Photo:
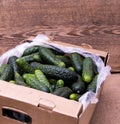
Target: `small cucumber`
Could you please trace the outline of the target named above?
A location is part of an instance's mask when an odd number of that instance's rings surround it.
[[[33,68],[37,68],[38,67],[40,63],[38,62],[31,62],[30,64]]]
[[[93,62],[92,58],[88,57],[86,57],[83,62],[82,78],[83,80],[84,81],[87,83],[90,83],[92,81],[94,74],[93,66]]]
[[[38,79],[36,78],[35,74],[25,74],[24,73],[23,78],[26,82],[29,87],[30,85],[30,87],[44,92],[48,92],[49,94],[50,91],[48,87],[40,83]]]
[[[60,80],[57,80],[56,85],[55,89],[56,87],[56,89],[62,87],[64,87],[64,81],[62,79],[58,79]]]
[[[22,59],[28,62],[34,62],[32,61],[41,62],[42,61],[39,55],[39,52],[35,53],[21,57],[21,59]]]
[[[2,64],[0,68],[0,76],[2,74],[4,69],[6,68],[7,64]]]
[[[59,96],[67,98],[69,98],[69,97],[72,92],[72,90],[68,87],[59,87],[61,88],[57,88],[54,92],[53,94]]]
[[[26,51],[24,51],[22,56],[24,56],[32,54],[39,51],[39,46],[33,46],[31,47],[30,47],[26,49],[24,50]]]
[[[88,91],[91,91],[96,92],[96,87],[97,83],[98,75],[95,75],[95,76],[92,81],[92,83],[91,81],[87,88]]]
[[[71,88],[74,93],[81,94],[81,96],[84,92],[85,94],[86,88],[85,82],[83,82],[81,76],[79,74],[78,79],[76,82],[72,83]]]
[[[36,68],[39,69],[46,75],[50,77],[51,77],[64,80],[69,80],[73,81],[77,80],[78,77],[76,73],[66,68],[56,66],[52,65],[41,64]]]
[[[15,56],[11,56],[8,61],[8,65],[9,63],[13,69],[14,73],[14,79],[16,84],[26,86],[26,84],[23,79],[21,75],[20,76],[21,71],[20,67],[16,64],[16,60],[19,58]]]
[[[69,70],[74,71],[75,71],[74,67],[70,67],[72,66],[68,67]]]
[[[73,100],[78,101],[79,97],[80,99],[80,94],[75,93],[71,93],[69,97],[69,99]]]
[[[15,72],[20,73],[21,73],[21,69],[20,68],[16,63],[16,60],[19,58],[16,56],[11,56],[8,60],[8,64],[10,64],[13,69],[14,73],[17,73]]]
[[[16,61],[17,65],[26,73],[34,73],[35,70],[34,67],[32,67],[29,63],[24,60],[20,58],[19,57]]]
[[[65,55],[56,55],[56,59],[57,58],[64,62],[66,66],[67,67],[72,66],[71,60],[69,56]]]
[[[13,79],[13,71],[12,67],[8,64],[6,64],[5,68],[4,68],[0,77],[0,81],[1,80],[9,81]]]
[[[36,76],[40,83],[41,84],[43,84],[49,88],[50,92],[52,92],[52,89],[50,84],[47,78],[41,70],[35,70],[35,76]]]
[[[65,63],[56,57],[54,53],[48,48],[42,47],[40,47],[39,50],[40,57],[44,60],[42,61],[45,62],[48,64],[55,65],[61,67],[65,67]]]
[[[9,83],[15,84],[16,83],[15,80],[10,80]]]
[[[17,72],[15,72],[14,76],[15,80],[15,84],[22,85],[23,86],[27,86],[27,85],[24,81],[23,77]]]
[[[81,74],[82,70],[83,62],[83,58],[84,60],[83,56],[82,56],[79,54],[75,52],[71,54],[71,59],[73,66],[75,69],[77,73]]]

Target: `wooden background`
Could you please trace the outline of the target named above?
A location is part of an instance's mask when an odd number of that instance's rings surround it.
[[[4,52],[20,43],[21,41],[30,36],[35,36],[40,33],[46,34],[56,40],[59,40],[65,42],[72,43],[78,45],[85,43],[92,45],[93,48],[100,50],[106,51],[110,53],[110,58],[108,63],[112,68],[112,72],[116,73],[120,72],[120,1],[118,0],[66,0],[62,1],[58,0],[0,0],[0,54],[4,53]],[[115,90],[111,88],[109,90],[109,84],[106,83],[103,89],[101,97],[101,102],[99,103],[92,120],[91,124],[118,124],[120,121],[120,100],[119,89],[118,85],[120,86],[117,82],[113,82],[116,87]],[[108,98],[110,92],[114,98],[112,99]],[[113,114],[109,109],[113,108]],[[117,104],[118,110],[114,105]],[[116,119],[114,115],[117,115]],[[108,89],[106,92],[106,88]],[[105,109],[102,111],[100,110]]]

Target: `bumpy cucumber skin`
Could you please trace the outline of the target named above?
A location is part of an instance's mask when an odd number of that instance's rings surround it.
[[[83,62],[82,76],[83,81],[87,83],[90,83],[92,81],[94,74],[93,66],[93,62],[92,58],[88,57],[86,57]]]
[[[23,86],[27,86],[27,85],[24,81],[23,77],[17,72],[15,72],[14,75],[15,80],[15,84],[22,85]]]
[[[26,73],[34,73],[35,70],[34,67],[32,67],[29,63],[24,60],[20,58],[19,57],[16,61],[17,65]]]
[[[52,89],[50,84],[47,78],[41,70],[35,70],[35,75],[41,84],[43,84],[49,88],[50,92],[52,92]]]
[[[56,57],[54,53],[48,48],[42,47],[40,47],[39,50],[40,57],[44,60],[43,61],[49,64],[54,65],[61,67],[65,67],[65,63]]]
[[[7,65],[8,64],[2,64],[0,68],[0,77],[1,75],[3,72],[3,71]]]
[[[82,56],[79,54],[75,52],[71,54],[71,59],[74,69],[75,67],[76,73],[77,71],[80,75],[82,71],[83,61],[83,56]]]
[[[24,56],[32,54],[39,51],[39,46],[34,46],[27,48],[23,53],[22,57],[23,56]]]
[[[37,52],[35,53],[21,57],[21,59],[22,59],[28,62],[34,62],[32,61],[41,62],[42,61],[39,55],[39,52]]]
[[[44,74],[50,77],[51,77],[64,80],[69,80],[73,81],[77,80],[78,77],[76,73],[66,68],[64,68],[56,66],[50,65],[40,64],[37,68],[41,70]]]
[[[92,81],[92,83],[91,81],[87,88],[88,91],[91,91],[96,92],[96,88],[97,84],[98,75],[95,75],[95,76]]]
[[[8,64],[10,64],[13,69],[14,73],[17,72],[17,73],[21,73],[19,66],[16,64],[16,60],[19,58],[16,56],[11,56],[8,60]]]
[[[19,58],[15,56],[11,56],[8,61],[8,65],[9,63],[13,69],[14,73],[14,76],[15,84],[26,86],[27,86],[22,77],[20,74],[21,72],[20,67],[16,64],[16,60]]]
[[[57,88],[54,92],[53,94],[59,96],[67,98],[69,98],[69,96],[72,92],[72,90],[68,87],[59,87],[61,88]]]
[[[33,68],[37,68],[38,67],[40,63],[38,62],[31,62],[30,64]]]
[[[57,58],[64,62],[66,66],[67,67],[72,66],[71,60],[69,56],[65,55],[56,55],[56,59]]]
[[[24,74],[23,77],[29,87],[30,85],[30,87],[44,92],[48,92],[49,94],[50,91],[48,87],[40,83],[38,79],[36,78],[35,74]]]
[[[81,95],[86,92],[86,86],[84,81],[83,83],[81,76],[78,76],[78,80],[76,82],[72,83],[71,88],[73,92]]]
[[[1,80],[9,81],[13,79],[13,71],[12,67],[8,64],[7,64],[2,73],[0,77],[0,81]]]

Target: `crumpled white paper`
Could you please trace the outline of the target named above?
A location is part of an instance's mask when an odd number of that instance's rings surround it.
[[[9,58],[9,57],[14,55],[18,57],[20,57],[23,53],[26,48],[37,45],[49,47],[52,47],[53,49],[57,49],[56,48],[61,50],[65,52],[66,53],[68,53],[77,52],[86,57],[91,57],[96,64],[98,69],[99,74],[98,77],[96,93],[90,92],[92,91],[87,92],[84,94],[79,98],[79,103],[80,101],[83,105],[83,112],[89,104],[89,103],[93,103],[93,104],[98,102],[98,99],[96,97],[98,93],[98,91],[101,86],[101,85],[106,78],[110,73],[111,67],[109,66],[105,66],[102,60],[99,56],[93,54],[87,51],[86,52],[84,48],[75,48],[68,46],[64,46],[59,44],[55,44],[51,42],[49,42],[50,40],[46,35],[40,34],[41,35],[37,35],[32,41],[34,42],[29,43],[27,42],[17,46],[14,48],[10,50],[9,50],[0,57],[0,67],[3,63],[7,63],[7,62]]]

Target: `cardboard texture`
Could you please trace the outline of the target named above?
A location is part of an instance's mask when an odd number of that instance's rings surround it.
[[[89,124],[92,115],[96,106],[96,104],[90,103],[84,112],[82,112],[82,104],[78,102],[64,98],[60,97],[47,93],[30,88],[22,86],[19,86],[15,84],[11,84],[7,82],[3,81],[0,81],[0,111],[0,123],[3,124],[24,124],[22,123],[31,124],[39,124],[37,123],[44,124],[48,124],[46,123],[53,124]],[[87,47],[83,47],[88,51],[91,52],[100,56],[105,59],[104,60],[105,64],[106,63],[108,58],[108,53],[106,52],[95,50]],[[79,47],[71,44],[63,43],[62,43],[58,41],[52,41],[52,43],[66,45],[74,47]],[[100,94],[100,92],[99,91],[98,98]],[[21,120],[25,120],[24,122]]]
[[[1,110],[0,115],[1,124],[11,123],[12,124],[18,124],[22,122],[15,120],[17,119],[12,119],[3,115],[3,109],[6,108],[11,110],[15,110],[20,113],[24,113],[31,117],[32,121],[31,120],[31,124],[39,124],[37,123],[46,124],[46,123],[53,124],[67,124],[69,121],[69,124],[78,124],[78,117],[82,110],[82,104],[79,103],[75,101],[73,101],[60,97],[50,94],[43,92],[31,88],[23,87],[25,86],[20,86],[13,84],[7,83],[9,82],[0,81],[1,85],[0,86],[0,100],[3,102],[0,102],[0,106]],[[62,104],[61,102],[62,100]]]

